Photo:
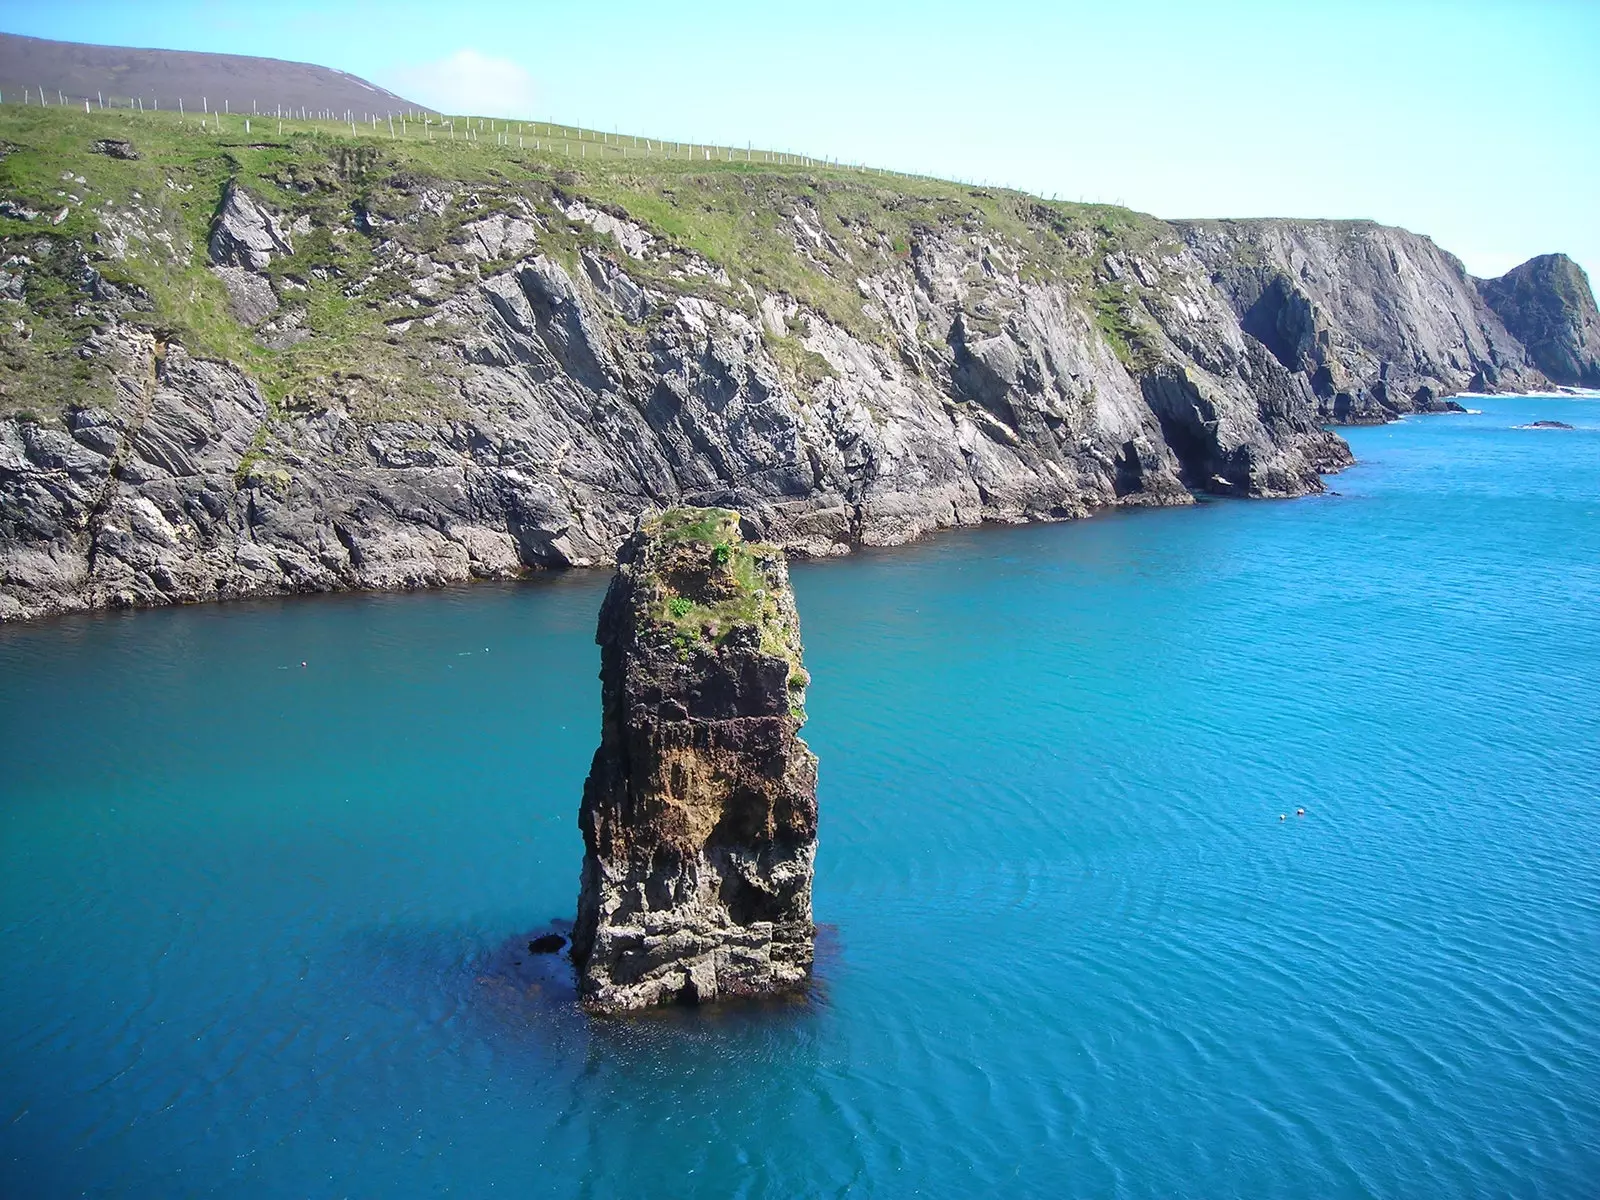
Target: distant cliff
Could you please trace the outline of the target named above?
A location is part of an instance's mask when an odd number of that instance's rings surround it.
[[[1558,384],[1600,389],[1600,318],[1589,282],[1581,268],[1566,255],[1552,254],[1534,258],[1497,279],[1476,282],[1482,297],[1511,333],[1527,347],[1531,359],[1546,376]]]
[[[1302,496],[1352,459],[1327,424],[1437,409],[1453,391],[1549,386],[1544,372],[1455,260],[1422,237],[1361,222],[1165,222],[1133,212],[734,151],[503,122],[397,127],[397,138],[350,136],[349,126],[222,120],[5,106],[0,122],[0,620],[85,608],[327,589],[412,587],[611,559],[640,512],[682,502],[738,508],[760,536],[793,554],[830,555],[977,522],[1074,518],[1111,506],[1185,504],[1195,495]]]
[[[1386,421],[1404,413],[1434,411],[1452,392],[1526,389],[1546,384],[1537,363],[1482,297],[1460,262],[1425,237],[1368,222],[1260,220],[1183,223],[1183,235],[1232,304],[1244,331],[1262,342],[1285,367],[1310,379],[1321,419],[1341,423]]]

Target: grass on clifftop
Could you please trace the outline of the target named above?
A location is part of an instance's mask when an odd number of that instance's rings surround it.
[[[748,151],[692,146],[513,121],[456,121],[453,141],[441,127],[407,123],[405,138],[343,123],[244,118],[29,106],[0,104],[0,257],[22,294],[0,301],[0,414],[24,411],[47,420],[69,405],[102,400],[110,376],[104,365],[78,354],[84,338],[113,312],[198,355],[233,362],[257,380],[276,415],[340,406],[358,421],[439,420],[455,416],[455,358],[442,343],[450,335],[416,320],[511,262],[473,259],[462,226],[497,212],[529,216],[541,225],[537,248],[577,274],[585,246],[614,255],[641,281],[665,293],[701,294],[756,318],[758,294],[783,295],[867,341],[892,345],[891,328],[868,310],[862,281],[910,261],[923,234],[977,235],[1005,250],[999,269],[1091,288],[1096,265],[1107,252],[1149,245],[1169,232],[1159,221],[1111,206],[1053,203],[1020,193]],[[283,306],[271,320],[296,324],[291,338],[239,324],[208,258],[207,239],[224,187],[231,179],[272,209],[285,229],[299,220],[293,252],[268,268]],[[575,199],[635,222],[656,239],[659,252],[643,262],[621,255],[612,239],[562,214]],[[832,371],[792,337],[768,331],[775,358],[802,396]],[[406,273],[420,256],[451,271],[431,295]],[[129,161],[92,150],[99,138],[130,141],[139,157]],[[684,271],[685,256],[696,256],[726,274]],[[976,269],[969,281],[978,308],[988,281]],[[1115,325],[1108,307],[1086,300],[1086,310]]]
[[[746,541],[739,530],[739,514],[726,509],[674,507],[645,523],[645,531],[655,536],[660,547],[651,565],[653,590],[648,618],[666,633],[683,656],[697,645],[719,646],[736,629],[744,625],[758,630],[762,652],[789,662],[789,688],[799,695],[810,680],[801,664],[799,628],[781,611],[775,597],[776,569],[783,561],[782,552],[774,546]]]

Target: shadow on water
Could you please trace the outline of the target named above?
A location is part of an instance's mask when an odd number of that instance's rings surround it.
[[[772,996],[728,998],[709,1005],[667,1005],[624,1016],[592,1017],[580,1008],[569,940],[558,952],[533,952],[533,941],[553,932],[570,939],[572,921],[558,919],[495,942],[487,942],[479,931],[467,927],[393,926],[351,932],[344,944],[348,984],[385,1008],[406,1010],[416,1025],[447,1030],[450,1042],[466,1040],[564,1057],[575,1049],[656,1050],[755,1036],[767,1038],[796,1033],[829,1007],[830,982],[843,957],[840,937],[834,925],[817,926],[815,969],[804,987]]]
[[[391,590],[348,589],[256,595],[211,597],[195,603],[105,608],[60,613],[14,622],[0,622],[0,640],[34,635],[80,637],[98,631],[126,629],[130,623],[165,619],[193,621],[197,616],[258,618],[357,615],[399,610],[409,602],[431,598],[449,607],[489,602],[535,601],[543,596],[568,594],[582,599],[589,593],[602,593],[611,573],[605,568],[570,567],[536,570],[516,580],[478,580],[427,587]]]

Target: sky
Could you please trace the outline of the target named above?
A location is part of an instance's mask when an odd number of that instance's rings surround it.
[[[1163,217],[1260,216],[1371,218],[1430,235],[1478,275],[1496,275],[1535,254],[1564,250],[1596,278],[1600,268],[1600,0],[992,0],[962,4],[939,0],[809,0],[804,4],[606,0],[426,3],[307,0],[228,4],[187,0],[0,0],[0,30],[65,40],[261,55],[337,66],[443,111],[553,120],[655,137],[771,148],[1024,189],[1046,196],[1122,203]]]

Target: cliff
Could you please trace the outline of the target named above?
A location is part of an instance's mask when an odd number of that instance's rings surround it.
[[[1494,280],[1478,281],[1477,286],[1486,304],[1497,314],[1509,331],[1527,347],[1532,360],[1549,379],[1558,384],[1600,389],[1600,318],[1589,282],[1581,268],[1564,254],[1538,256]]]
[[[1465,386],[1522,388],[1546,382],[1455,262],[1422,237],[1369,225],[1316,222],[1169,223],[1128,211],[739,151],[503,122],[413,125],[376,139],[337,124],[256,122],[6,106],[0,124],[0,620],[88,608],[344,588],[413,587],[609,561],[641,512],[681,503],[736,507],[759,536],[799,556],[901,543],[945,526],[1078,517],[1110,506],[1188,504],[1194,495],[1301,496],[1352,459],[1325,424],[1432,408]]]
[[[1440,411],[1445,397],[1460,391],[1527,390],[1547,383],[1528,353],[1481,297],[1461,263],[1425,237],[1368,222],[1257,220],[1182,223],[1185,240],[1205,264],[1228,299],[1245,332],[1259,340],[1286,369],[1310,378],[1320,419],[1338,423],[1382,422],[1406,413]]]
[[[804,982],[813,958],[811,887],[817,828],[816,759],[798,736],[808,678],[802,666],[798,619],[782,551],[743,539],[737,514],[723,510],[676,508],[646,520],[618,552],[618,567],[600,614],[602,737],[585,787],[580,815],[585,851],[573,950],[584,1005],[597,1013],[782,990]]]

